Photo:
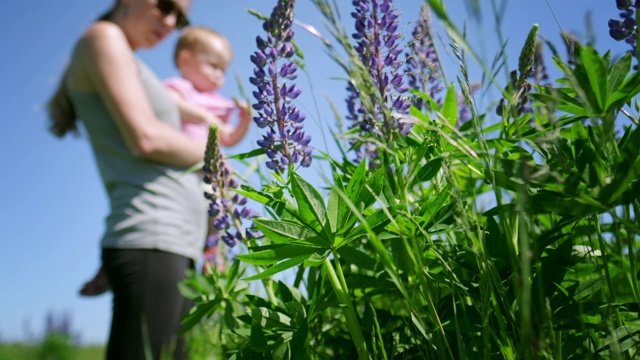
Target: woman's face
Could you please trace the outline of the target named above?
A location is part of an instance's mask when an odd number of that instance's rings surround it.
[[[188,21],[186,16],[191,0],[122,0],[122,3],[126,10],[126,19],[124,19],[122,25],[132,48],[152,48],[168,36],[176,28],[188,25]]]

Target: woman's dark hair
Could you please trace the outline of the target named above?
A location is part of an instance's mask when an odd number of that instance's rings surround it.
[[[49,130],[57,137],[64,137],[69,132],[78,133],[77,122],[77,115],[66,89],[63,75],[57,90],[47,104],[47,109],[50,122]]]
[[[70,132],[78,134],[77,121],[77,115],[69,96],[64,81],[64,74],[56,91],[47,104],[47,110],[50,121],[49,129],[56,137],[63,137]],[[118,3],[117,1],[115,5],[96,20],[100,21],[109,21],[113,14]]]

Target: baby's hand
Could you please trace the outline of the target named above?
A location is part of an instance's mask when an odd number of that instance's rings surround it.
[[[241,101],[236,98],[232,98],[235,104],[239,111],[239,119],[240,123],[246,123],[250,122],[251,118],[251,110],[247,102],[245,101]]]
[[[242,101],[234,97],[233,99],[232,99],[235,105],[239,110],[243,110],[243,109],[248,111],[250,110],[249,105],[246,101]]]
[[[239,107],[239,115],[238,115],[240,123],[249,123],[251,120],[251,115],[250,111],[248,107]]]

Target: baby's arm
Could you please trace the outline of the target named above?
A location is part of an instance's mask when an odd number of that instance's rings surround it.
[[[234,128],[227,131],[222,131],[221,134],[220,140],[223,145],[228,147],[233,146],[240,142],[247,132],[251,121],[251,116],[248,107],[247,103],[240,103],[236,101],[239,110],[238,119],[238,125]]]
[[[185,100],[181,94],[177,90],[169,89],[169,91],[177,104],[180,114],[181,119],[186,119],[190,121],[202,122],[208,124],[213,124],[218,126],[223,134],[233,130],[228,125],[223,123],[221,119],[203,107],[193,104]]]

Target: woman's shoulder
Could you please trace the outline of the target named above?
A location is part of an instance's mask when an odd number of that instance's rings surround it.
[[[122,59],[128,61],[133,58],[125,36],[121,29],[116,24],[106,21],[97,21],[88,28],[76,44],[68,70],[69,82],[72,88],[81,90],[94,89],[90,78],[95,75],[97,68],[97,64],[102,63],[101,68],[109,70],[119,67],[122,63]]]
[[[79,47],[87,47],[96,48],[114,46],[121,46],[122,44],[126,44],[127,40],[121,28],[112,22],[106,21],[97,21],[90,26],[84,33],[79,42]]]

